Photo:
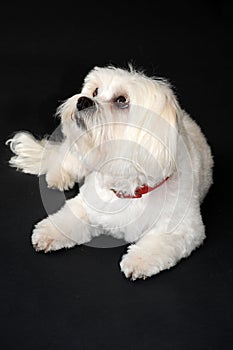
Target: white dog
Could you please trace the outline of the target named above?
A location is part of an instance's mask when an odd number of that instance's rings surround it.
[[[59,211],[38,223],[35,227],[32,236],[32,243],[36,250],[51,251],[86,243],[103,232],[116,238],[122,238],[131,244],[121,261],[120,266],[125,276],[133,279],[149,277],[173,266],[182,258],[187,256],[202,243],[205,237],[204,227],[200,212],[200,204],[212,182],[212,169],[213,163],[210,149],[200,129],[179,105],[176,98],[166,80],[150,78],[130,67],[129,71],[113,67],[101,68],[96,67],[86,76],[81,93],[71,97],[59,107],[58,114],[61,118],[61,122],[64,139],[60,143],[45,139],[38,141],[30,133],[20,132],[8,141],[15,156],[11,158],[10,165],[27,173],[39,175],[45,174],[48,186],[64,190],[72,187],[75,182],[84,181],[77,196],[67,201]]]

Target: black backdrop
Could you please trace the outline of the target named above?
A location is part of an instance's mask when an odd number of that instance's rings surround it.
[[[223,2],[215,5],[208,1],[196,6],[153,2],[124,3],[90,2],[56,2],[51,6],[34,3],[1,5],[0,35],[1,39],[1,165],[1,218],[0,222],[1,240],[1,311],[0,344],[2,349],[141,349],[232,349],[232,198],[231,194],[232,140],[232,14],[230,5]],[[202,207],[203,218],[206,226],[207,238],[203,246],[172,269],[145,281],[130,282],[125,279],[119,270],[119,261],[126,248],[98,249],[84,246],[45,255],[35,253],[30,244],[30,233],[34,224],[46,215],[40,197],[38,178],[16,172],[6,165],[11,153],[4,145],[4,141],[16,130],[29,130],[39,136],[52,132],[59,122],[53,116],[60,101],[79,91],[84,77],[93,66],[111,64],[125,67],[129,61],[137,67],[143,67],[147,74],[166,77],[173,84],[180,103],[202,127],[212,147],[215,158],[214,184]]]

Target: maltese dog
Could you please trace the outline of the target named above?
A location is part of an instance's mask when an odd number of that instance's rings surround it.
[[[60,210],[36,224],[32,236],[32,243],[36,251],[51,251],[83,244],[104,233],[118,239],[123,239],[130,244],[120,263],[121,270],[127,278],[136,279],[149,277],[173,266],[182,258],[189,256],[194,249],[201,245],[205,237],[205,232],[200,211],[200,205],[212,182],[212,170],[213,162],[210,149],[199,127],[180,106],[168,82],[159,78],[150,78],[130,67],[126,70],[110,66],[103,68],[96,67],[86,76],[81,92],[69,98],[58,108],[57,113],[61,120],[63,139],[59,142],[49,139],[38,140],[26,132],[18,132],[8,143],[15,154],[10,161],[10,165],[26,173],[45,176],[48,187],[66,190],[73,187],[76,181],[81,185],[78,196],[68,200]]]

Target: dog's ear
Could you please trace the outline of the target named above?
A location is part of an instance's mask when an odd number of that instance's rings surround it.
[[[173,162],[176,156],[177,144],[179,131],[180,119],[182,115],[182,111],[177,100],[175,95],[170,87],[169,83],[165,81],[155,81],[155,93],[156,97],[155,108],[158,118],[156,118],[156,122],[159,123],[159,128],[157,124],[155,127],[154,132],[157,138],[161,141],[158,149],[161,146],[163,158],[167,159],[168,163],[174,165]],[[164,147],[160,145],[166,145]]]
[[[177,128],[179,124],[179,120],[181,115],[182,115],[180,106],[174,93],[170,86],[170,84],[165,80],[156,80],[154,81],[155,87],[155,93],[157,97],[156,106],[157,113],[173,127]]]
[[[178,102],[174,94],[170,88],[165,92],[164,101],[164,103],[161,110],[161,114],[160,114],[162,118],[169,122],[170,125],[177,128],[178,126],[181,113],[181,110]]]

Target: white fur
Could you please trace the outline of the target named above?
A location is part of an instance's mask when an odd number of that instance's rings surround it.
[[[85,179],[79,195],[69,201],[56,213],[43,220],[35,226],[32,237],[32,242],[36,250],[50,251],[85,243],[104,232],[118,238],[122,238],[131,243],[120,264],[121,269],[125,276],[134,279],[148,277],[173,266],[182,258],[187,256],[202,243],[205,237],[204,227],[200,212],[200,205],[212,182],[212,169],[213,163],[210,149],[200,129],[192,119],[181,109],[171,88],[166,81],[147,77],[143,74],[132,70],[128,71],[112,67],[102,68],[95,67],[86,77],[81,94],[74,95],[58,108],[61,120],[64,139],[60,143],[47,140],[37,141],[30,133],[20,132],[8,141],[15,156],[11,158],[10,165],[27,173],[40,175],[45,173],[48,186],[57,188],[61,190],[70,188],[78,181]],[[136,189],[145,184],[153,186],[168,178],[163,185],[137,199],[125,198],[118,198],[115,192],[133,195]],[[81,96],[87,96],[95,102],[96,108],[77,112],[76,103]],[[120,108],[116,103],[117,96],[125,96],[128,103],[125,108]],[[98,88],[98,95],[93,98],[93,92]]]

